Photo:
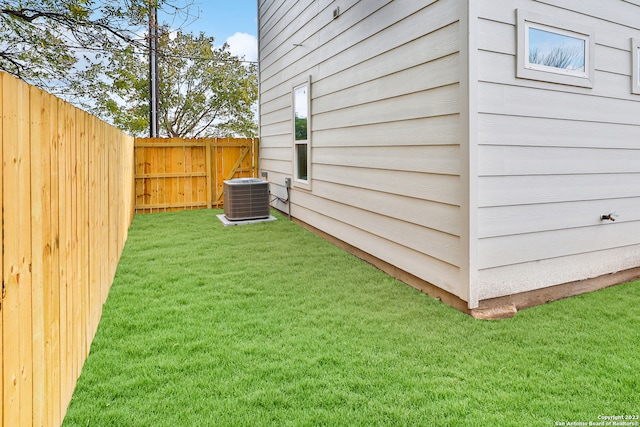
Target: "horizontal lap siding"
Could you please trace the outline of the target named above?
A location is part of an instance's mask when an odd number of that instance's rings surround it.
[[[316,210],[308,194],[301,193],[302,200],[307,199],[307,203],[300,204],[297,208],[295,214],[297,218],[322,230],[328,230],[334,236],[346,237],[345,241],[402,270],[409,272],[420,272],[424,277],[424,271],[428,271],[430,281],[437,283],[439,287],[451,293],[456,294],[460,292],[460,288],[458,276],[459,272],[458,267],[434,257],[427,255],[422,251],[411,250],[394,237],[390,239],[375,233],[370,233],[360,227],[367,221],[346,222],[325,214],[327,207],[323,206]],[[349,215],[348,205],[346,209],[337,210],[339,215]],[[357,241],[349,241],[348,236],[357,236]],[[380,222],[378,217],[376,222]]]
[[[487,298],[590,277],[637,266],[639,259],[622,255],[640,252],[640,96],[631,94],[631,37],[640,37],[640,6],[622,1],[521,1],[496,0],[481,3],[478,27],[478,143],[478,225],[481,298]],[[595,29],[595,86],[591,89],[516,78],[516,8],[548,15]],[[619,213],[615,223],[600,221],[600,214]],[[582,268],[562,268],[568,262],[579,264]]]
[[[283,196],[279,188],[293,172],[291,88],[310,74],[312,81],[311,125],[312,129],[312,191],[292,190],[291,207],[293,216],[381,259],[464,298],[467,292],[461,288],[459,266],[463,263],[460,244],[461,224],[460,96],[459,9],[457,0],[423,1],[418,2],[377,0],[373,1],[311,2],[285,2],[281,8],[267,1],[260,2],[261,20],[261,169],[268,172],[273,192]],[[340,17],[332,20],[332,10],[340,6]],[[276,207],[286,210],[287,206],[279,202]]]

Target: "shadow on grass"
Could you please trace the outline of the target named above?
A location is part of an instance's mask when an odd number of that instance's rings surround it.
[[[212,210],[136,216],[96,336],[63,426],[141,426],[380,425],[552,426],[557,422],[598,422],[598,415],[639,413],[640,287],[638,281],[519,312],[514,319],[490,322],[477,321],[402,284],[278,215],[278,222],[223,228]]]

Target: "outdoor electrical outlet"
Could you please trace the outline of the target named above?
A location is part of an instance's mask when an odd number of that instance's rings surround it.
[[[261,175],[264,179],[267,179],[268,177],[268,173],[267,171],[263,171],[262,170]]]
[[[286,188],[290,188],[291,186],[291,178],[285,178],[285,186]]]

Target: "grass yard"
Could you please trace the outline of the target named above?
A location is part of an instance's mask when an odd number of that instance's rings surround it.
[[[553,426],[569,422],[599,422],[598,415],[640,415],[640,281],[518,312],[512,320],[477,321],[397,281],[278,215],[278,222],[224,228],[215,216],[220,211],[198,211],[136,216],[96,336],[64,422],[64,427],[117,426]]]

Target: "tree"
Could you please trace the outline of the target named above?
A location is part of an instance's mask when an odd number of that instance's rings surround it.
[[[529,62],[556,68],[569,69],[578,69],[584,67],[584,59],[580,50],[576,48],[571,48],[563,45],[554,47],[548,53],[543,53],[537,48],[529,52]]]
[[[180,12],[188,13],[190,1],[184,6],[185,0],[13,0],[0,2],[0,69],[30,83],[57,94],[80,97],[87,94],[83,82],[98,75],[95,67],[99,68],[104,57],[115,51],[134,45],[146,44],[136,33],[144,27],[150,7],[158,7],[175,16]]]
[[[179,31],[171,33],[166,26],[160,29],[158,44],[159,105],[160,136],[177,137],[254,136],[257,129],[254,118],[253,107],[257,99],[257,83],[256,66],[232,55],[226,44],[219,48],[214,47],[214,38],[201,34],[197,36]],[[116,53],[106,73],[107,82],[96,92],[100,93],[95,111],[98,115],[105,116],[115,124],[135,135],[143,135],[149,127],[149,79],[146,56],[139,53],[132,47]]]

